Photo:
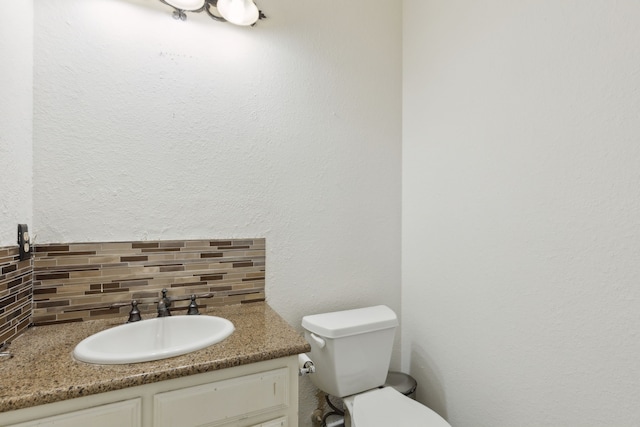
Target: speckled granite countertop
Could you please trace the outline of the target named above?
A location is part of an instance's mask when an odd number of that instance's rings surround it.
[[[31,328],[10,345],[9,350],[14,356],[9,359],[0,359],[0,412],[23,408],[110,391],[246,364],[293,355],[310,351],[308,344],[293,328],[264,302],[210,309],[207,314],[226,318],[234,323],[236,330],[232,335],[222,342],[201,350],[185,355],[157,361],[122,365],[94,365],[76,361],[71,354],[75,345],[83,339],[99,331],[122,324],[124,319],[109,319]]]

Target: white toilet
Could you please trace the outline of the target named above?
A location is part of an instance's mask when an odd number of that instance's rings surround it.
[[[451,427],[447,422],[432,410],[390,387],[379,388],[385,383],[390,361],[395,330],[398,325],[397,317],[391,309],[383,305],[372,307],[306,316],[302,318],[302,325],[305,330],[305,337],[312,347],[309,356],[315,365],[316,372],[310,376],[313,383],[321,390],[330,395],[342,398],[347,412],[345,419],[346,427],[388,427],[394,425],[405,427]]]

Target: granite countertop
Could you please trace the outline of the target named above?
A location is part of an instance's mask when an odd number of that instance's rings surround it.
[[[264,302],[211,308],[206,314],[226,318],[233,322],[236,330],[230,337],[218,344],[184,355],[156,361],[122,365],[95,365],[76,361],[71,354],[75,345],[83,339],[99,331],[122,324],[126,319],[108,319],[31,328],[11,343],[9,350],[13,357],[9,359],[0,359],[0,412],[14,410],[49,403],[221,369],[293,355],[310,351],[309,345],[295,330]]]

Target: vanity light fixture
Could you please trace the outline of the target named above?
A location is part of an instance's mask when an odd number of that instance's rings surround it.
[[[245,26],[253,26],[257,21],[266,17],[258,8],[253,0],[158,0],[161,2],[170,6],[174,9],[173,18],[185,21],[187,16],[185,12],[206,12],[212,19],[223,22],[228,22],[236,25]]]

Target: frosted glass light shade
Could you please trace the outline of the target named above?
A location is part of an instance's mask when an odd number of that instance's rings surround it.
[[[251,0],[218,0],[217,5],[217,9],[221,16],[229,22],[238,25],[246,26],[254,24],[259,19],[259,11],[255,3]]]
[[[205,0],[164,0],[169,4],[174,7],[181,10],[188,11],[192,11],[197,10],[203,7],[205,3]]]

